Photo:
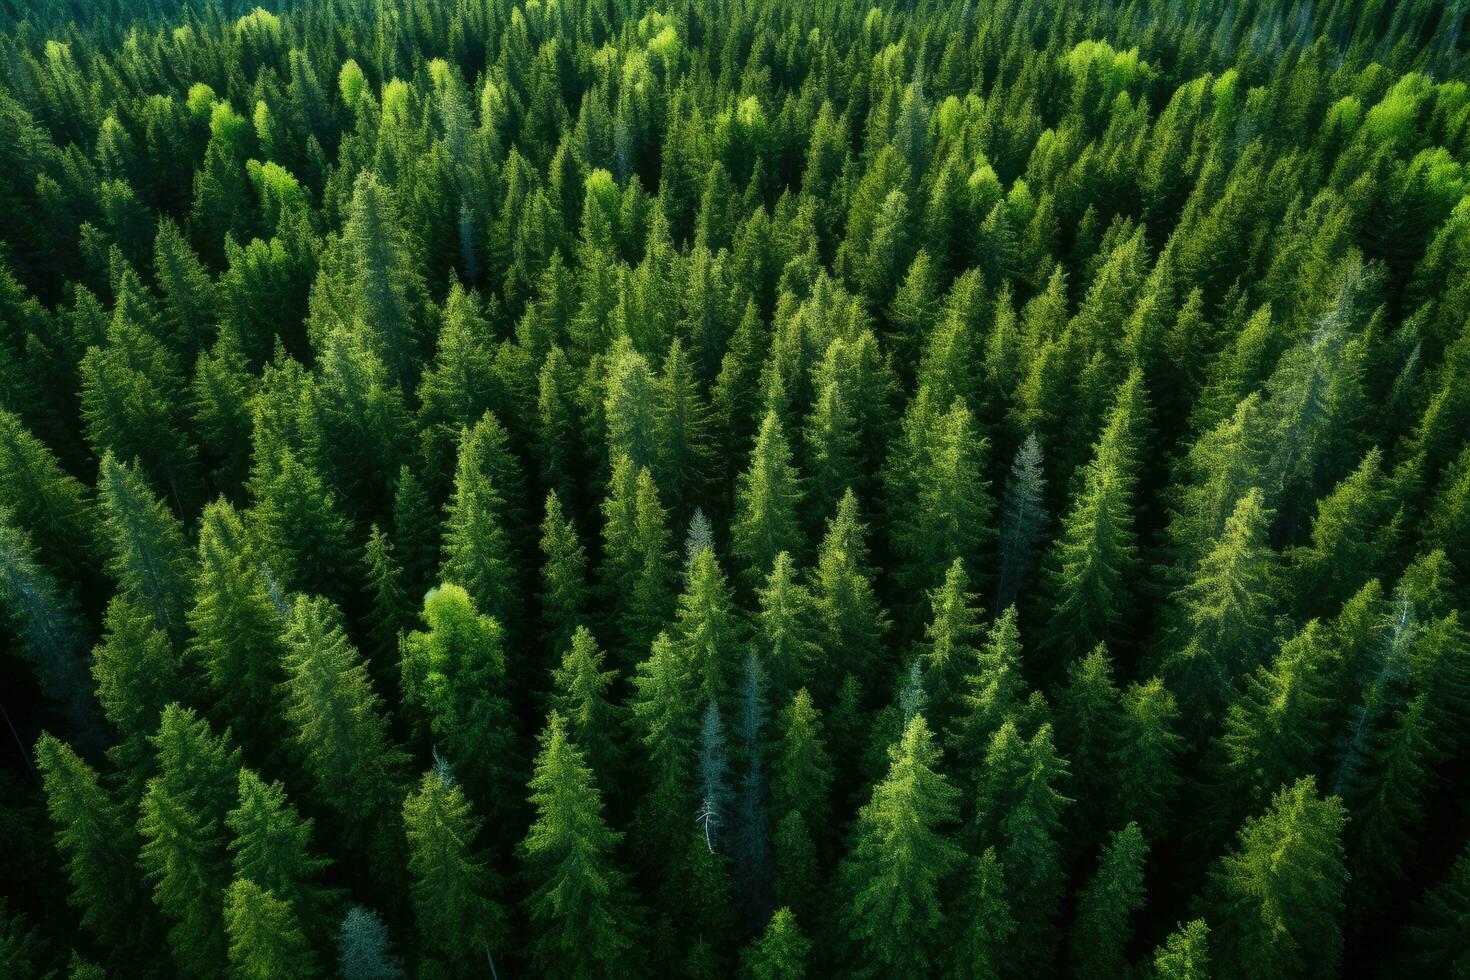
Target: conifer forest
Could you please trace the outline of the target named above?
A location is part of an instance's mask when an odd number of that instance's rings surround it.
[[[0,0],[0,976],[7,980],[512,978],[1265,980],[1470,977],[1470,0]]]

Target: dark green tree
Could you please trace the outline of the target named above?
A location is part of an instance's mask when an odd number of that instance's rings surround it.
[[[453,977],[479,971],[486,963],[493,963],[493,953],[505,934],[504,912],[494,900],[495,879],[484,857],[473,850],[479,823],[472,815],[470,804],[445,765],[425,774],[417,790],[404,799],[403,820],[409,850],[410,889],[421,945],[420,975]]]
[[[600,793],[583,756],[567,732],[560,715],[551,714],[531,781],[531,803],[538,816],[518,849],[531,890],[525,906],[538,934],[531,953],[534,961],[547,976],[587,980],[625,969],[636,969],[640,960],[638,915],[624,875],[614,864],[612,853],[622,837],[605,824]]]
[[[939,895],[964,855],[944,833],[944,827],[956,818],[958,793],[936,769],[941,754],[921,714],[914,717],[890,752],[891,766],[888,775],[874,787],[871,799],[859,812],[852,847],[840,870],[839,879],[845,904],[840,919],[863,955],[853,968],[867,975],[916,969],[925,970],[942,960],[941,936],[945,920]]]

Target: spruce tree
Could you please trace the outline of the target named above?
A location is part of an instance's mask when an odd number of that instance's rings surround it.
[[[866,679],[879,667],[880,645],[889,620],[874,594],[872,573],[867,564],[866,526],[859,521],[857,499],[850,489],[829,522],[812,577],[812,589],[820,632],[818,641],[839,671],[845,671]]]
[[[138,862],[153,885],[153,900],[170,923],[169,942],[177,968],[188,976],[210,976],[219,973],[226,960],[226,937],[220,921],[230,877],[225,821],[236,800],[240,752],[228,747],[227,736],[217,736],[191,711],[172,704],[164,710],[157,735],[153,739],[158,774],[149,779],[141,802],[138,829],[143,841]]]
[[[403,822],[409,846],[408,867],[412,882],[410,888],[421,945],[420,975],[456,977],[480,970],[485,962],[490,962],[505,933],[504,912],[494,900],[495,880],[484,858],[472,848],[479,829],[463,791],[455,783],[449,767],[441,765],[424,775],[417,790],[404,799]]]
[[[1067,659],[1110,639],[1121,617],[1137,555],[1133,517],[1133,496],[1136,479],[1136,433],[1142,424],[1143,404],[1140,384],[1135,381],[1122,387],[1091,459],[1082,470],[1081,481],[1049,557],[1049,575],[1054,604],[1050,620],[1051,644]]]
[[[1240,830],[1237,846],[1225,856],[1211,880],[1211,905],[1217,925],[1219,960],[1226,970],[1257,977],[1299,977],[1332,972],[1341,954],[1342,938],[1339,920],[1347,875],[1340,838],[1348,815],[1338,797],[1320,797],[1313,777],[1305,777],[1280,789],[1262,815],[1248,819]]]
[[[525,905],[537,934],[531,958],[546,976],[587,980],[626,969],[636,970],[641,958],[638,945],[638,917],[625,877],[613,862],[612,853],[622,836],[604,823],[601,797],[584,757],[567,732],[560,715],[550,715],[530,784],[532,804],[538,816],[518,850],[531,891]]]
[[[732,527],[733,553],[743,564],[743,579],[755,589],[769,574],[777,556],[783,552],[800,555],[803,551],[798,514],[802,496],[797,473],[791,461],[791,451],[778,415],[769,411],[761,424],[748,467],[738,481],[736,518]]]
[[[507,495],[512,489],[497,480],[504,461],[503,432],[491,416],[486,416],[472,429],[462,430],[453,490],[445,524],[443,577],[465,589],[478,607],[505,623],[517,623],[521,602],[514,572],[516,559],[511,547]]]
[[[981,840],[994,843],[1005,869],[1008,901],[1017,925],[1018,943],[1017,954],[1028,969],[1040,969],[1050,962],[1058,942],[1054,922],[1064,887],[1060,831],[1062,810],[1072,801],[1062,795],[1057,787],[1067,776],[1066,761],[1056,755],[1050,723],[1043,723],[1029,739],[1023,739],[1013,721],[1006,721],[991,738],[979,784],[975,828]]]
[[[142,784],[150,768],[149,738],[157,731],[162,710],[188,692],[183,662],[164,632],[156,627],[152,615],[135,601],[119,595],[109,603],[105,617],[106,636],[93,652],[92,674],[97,684],[97,696],[106,717],[122,738],[108,750],[109,760],[124,774],[130,800],[134,801],[141,795]]]
[[[1147,845],[1137,825],[1131,822],[1113,835],[1104,852],[1098,869],[1080,896],[1077,915],[1070,934],[1072,970],[1081,977],[1116,977],[1128,973],[1128,964],[1124,955],[1131,929],[1131,919],[1143,903],[1143,865],[1147,852]]]
[[[396,980],[406,975],[397,957],[390,952],[390,940],[380,915],[361,905],[354,905],[343,918],[338,933],[337,942],[339,967],[344,980]]]
[[[838,915],[863,957],[851,965],[864,975],[929,969],[941,961],[944,918],[940,895],[963,854],[945,834],[945,828],[957,816],[957,792],[935,768],[941,755],[922,715],[916,715],[890,751],[891,765],[888,775],[874,787],[870,801],[861,809],[854,831],[852,848],[838,873],[844,906]]]
[[[1188,585],[1175,595],[1179,613],[1175,633],[1175,649],[1165,661],[1165,671],[1184,702],[1204,719],[1218,717],[1235,695],[1237,678],[1260,664],[1273,631],[1273,591],[1276,575],[1276,557],[1266,541],[1269,518],[1260,490],[1254,490],[1241,498],[1217,541],[1202,560]]]
[[[145,901],[145,887],[137,868],[138,838],[135,823],[102,784],[97,773],[66,744],[44,733],[36,745],[36,762],[44,781],[47,810],[56,829],[55,842],[65,862],[65,871],[71,887],[67,902],[79,911],[81,923],[107,947],[120,951],[135,950],[145,958],[153,952],[137,945],[150,937],[137,927],[137,914]]]
[[[73,582],[90,580],[88,570],[95,566],[93,542],[97,527],[97,513],[84,485],[63,469],[56,455],[31,432],[22,417],[0,407],[0,487],[17,527],[26,529],[46,542],[44,561],[54,574]]]
[[[177,517],[151,493],[139,468],[123,464],[109,453],[100,462],[98,489],[105,530],[111,545],[108,569],[123,593],[133,596],[150,609],[159,628],[166,632],[176,647],[182,647],[186,637],[186,611],[193,594],[192,580],[193,570],[182,527]]]
[[[317,881],[331,862],[312,853],[313,820],[299,816],[280,783],[268,783],[247,767],[240,768],[237,806],[228,813],[225,822],[234,837],[230,844],[236,886],[246,880],[289,907],[291,920],[309,939],[324,939],[331,925],[332,894]]]
[[[541,596],[542,634],[553,650],[565,650],[575,634],[583,625],[582,620],[588,614],[587,557],[573,524],[565,513],[560,497],[553,491],[547,495],[540,544],[543,562],[541,568]]]
[[[273,592],[267,570],[235,509],[222,499],[206,507],[201,520],[198,543],[199,559],[193,606],[187,616],[192,635],[189,644],[189,657],[203,666],[224,717],[236,720],[247,741],[263,753],[272,750],[281,730],[277,718],[277,688],[284,676],[281,668],[283,612],[280,595]]]
[[[629,711],[615,700],[611,690],[617,682],[618,671],[603,669],[606,658],[591,632],[585,627],[578,627],[558,667],[552,673],[553,690],[549,698],[549,709],[564,719],[570,737],[576,742],[590,747],[586,750],[587,762],[605,788],[616,785],[616,778],[622,771],[624,751],[620,745]]]
[[[350,309],[355,328],[366,332],[376,353],[388,367],[393,378],[405,388],[412,385],[418,374],[418,361],[422,355],[420,314],[423,287],[399,218],[392,191],[381,182],[377,174],[365,171],[356,177],[340,244],[348,263]]]
[[[1153,968],[1156,976],[1163,980],[1207,980],[1212,975],[1209,965],[1209,930],[1204,919],[1196,919],[1176,929],[1154,953]]]
[[[1021,699],[1026,685],[1021,672],[1022,652],[1016,607],[1011,605],[989,628],[985,642],[976,653],[974,662],[966,672],[964,687],[949,734],[949,740],[963,761],[977,765],[985,754],[992,735],[1006,720],[1012,720],[1022,707]]]
[[[899,460],[907,471],[898,486],[901,495],[891,503],[895,547],[904,561],[896,569],[896,579],[912,591],[938,588],[953,560],[961,559],[969,569],[981,568],[980,554],[990,541],[992,504],[983,473],[990,443],[978,433],[972,412],[958,397],[949,409],[928,420],[924,433],[908,436],[920,442],[911,458]]]
[[[771,689],[772,698],[779,702],[805,682],[819,659],[820,651],[816,641],[817,628],[813,595],[800,581],[790,554],[783,552],[777,556],[765,585],[756,593],[759,609],[753,625],[753,640]]]
[[[772,916],[763,933],[747,949],[743,958],[744,975],[753,980],[802,980],[807,974],[807,966],[812,944],[802,932],[790,908],[779,908]]]
[[[314,958],[290,905],[249,879],[237,877],[225,894],[224,921],[229,943],[229,973],[241,980],[254,980],[307,978],[315,975]]]
[[[962,922],[952,953],[950,969],[953,975],[964,980],[997,980],[1005,971],[1007,951],[1015,931],[1015,925],[1006,902],[1003,870],[993,848],[987,848],[980,856],[971,860],[966,884],[957,910]]]
[[[698,679],[667,634],[658,635],[646,660],[639,664],[634,681],[635,694],[632,706],[635,727],[643,747],[647,791],[639,806],[636,822],[640,853],[660,869],[675,858],[694,818],[696,803],[693,769],[700,704]]]
[[[939,586],[929,594],[932,616],[925,630],[925,639],[919,648],[930,715],[941,731],[948,730],[951,721],[961,704],[966,674],[976,663],[975,641],[979,635],[978,612],[974,606],[976,596],[967,591],[969,580],[961,560],[956,558]]]
[[[283,687],[283,713],[291,732],[292,745],[305,773],[311,778],[317,802],[338,817],[348,840],[359,846],[372,842],[384,847],[385,835],[392,832],[392,822],[382,819],[395,805],[403,755],[390,741],[379,698],[373,691],[364,661],[345,636],[338,611],[326,599],[297,597],[284,629],[286,680]]]
[[[713,703],[722,699],[726,693],[734,688],[742,658],[744,629],[713,548],[702,548],[693,558],[688,568],[686,589],[680,597],[675,620],[670,634],[679,651],[679,656],[697,680],[702,696]]]
[[[626,651],[640,656],[658,631],[666,625],[673,612],[674,561],[666,512],[660,501],[658,489],[648,468],[636,469],[626,456],[615,463],[612,486],[602,505],[605,518],[602,577],[607,594],[620,611],[619,624]]]
[[[45,696],[65,709],[70,734],[90,753],[100,746],[102,736],[96,715],[96,702],[87,682],[84,648],[88,630],[73,599],[38,561],[29,536],[13,524],[10,510],[0,505],[0,614],[7,623],[17,653],[28,659]]]
[[[404,577],[393,541],[374,524],[370,528],[368,540],[363,553],[364,578],[368,588],[371,604],[368,617],[369,627],[365,645],[375,685],[387,690],[393,677],[392,668],[401,637],[410,619],[411,611],[405,588]]]
[[[1113,756],[1114,778],[1120,788],[1118,819],[1138,823],[1147,837],[1161,831],[1171,801],[1181,781],[1174,762],[1184,747],[1184,738],[1175,731],[1179,716],[1176,700],[1158,677],[1132,684],[1121,693],[1121,724],[1117,748]]]

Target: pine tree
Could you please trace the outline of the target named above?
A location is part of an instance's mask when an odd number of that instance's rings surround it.
[[[747,948],[743,958],[744,975],[753,980],[803,980],[807,972],[807,962],[813,945],[802,933],[790,908],[780,908],[773,914],[762,935]]]
[[[1025,683],[1021,673],[1021,645],[1016,607],[1012,605],[992,624],[983,645],[979,650],[965,677],[965,693],[961,696],[954,722],[949,733],[949,740],[963,761],[977,765],[984,756],[993,734],[1020,710]]]
[[[460,976],[480,970],[483,961],[493,962],[493,954],[505,934],[504,912],[494,901],[495,882],[484,858],[472,850],[479,823],[471,814],[470,804],[445,765],[425,774],[416,792],[409,795],[403,805],[403,820],[409,846],[408,868],[413,880],[410,888],[423,955],[419,973],[426,976]]]
[[[379,697],[373,692],[364,661],[345,636],[338,611],[323,598],[297,597],[285,627],[284,715],[291,730],[292,744],[320,804],[338,816],[350,841],[359,846],[374,840],[380,845],[393,828],[383,817],[396,804],[398,777],[404,761],[398,749],[390,743]]]
[[[606,659],[591,632],[585,627],[578,627],[557,669],[553,671],[553,691],[549,698],[549,709],[564,719],[570,736],[575,742],[589,746],[586,755],[589,766],[599,777],[603,788],[614,786],[623,766],[623,752],[620,744],[628,710],[613,699],[610,690],[617,682],[618,671],[602,669]]]
[[[820,632],[818,641],[837,671],[846,671],[860,678],[869,677],[879,666],[881,638],[888,625],[887,617],[875,597],[871,572],[867,565],[866,526],[859,521],[856,497],[849,489],[828,525],[813,575],[812,589]]]
[[[550,715],[530,785],[531,803],[538,816],[518,849],[532,891],[525,904],[537,935],[532,951],[533,962],[549,977],[585,980],[636,967],[639,961],[637,912],[630,897],[626,877],[612,864],[612,853],[622,836],[604,823],[601,797],[581,752],[569,736],[560,715]]]
[[[332,862],[311,853],[312,819],[299,817],[280,783],[268,783],[247,767],[239,771],[238,805],[227,814],[226,824],[235,837],[230,843],[236,886],[246,880],[290,908],[290,921],[311,939],[325,938],[330,928],[332,895],[316,881]]]
[[[290,905],[249,879],[237,878],[227,890],[224,906],[224,923],[229,942],[230,975],[244,980],[255,980],[307,978],[316,975],[312,951],[300,929]]]
[[[504,432],[489,414],[471,429],[462,431],[453,491],[445,525],[443,578],[465,588],[477,606],[508,625],[519,621],[519,593],[514,572],[517,562],[511,546],[509,496],[514,490],[499,479],[513,464],[508,463],[504,447]]]
[[[940,939],[944,920],[939,893],[962,858],[962,852],[944,834],[943,828],[957,816],[957,792],[935,768],[941,754],[921,714],[915,716],[890,752],[891,766],[888,776],[874,787],[871,799],[859,812],[851,850],[839,873],[845,904],[839,916],[863,956],[853,967],[864,974],[927,970],[941,958]]]
[[[1122,716],[1118,747],[1113,757],[1114,781],[1125,790],[1118,794],[1121,820],[1138,823],[1145,835],[1155,835],[1161,830],[1172,799],[1181,781],[1174,762],[1184,746],[1184,739],[1174,731],[1180,717],[1175,699],[1158,677],[1147,681],[1130,685],[1123,691],[1121,699]]]
[[[198,543],[199,559],[193,606],[186,617],[192,634],[189,644],[189,658],[203,666],[220,703],[221,713],[239,726],[249,744],[264,753],[273,750],[279,734],[276,689],[283,677],[281,670],[283,611],[279,594],[273,594],[270,579],[239,516],[231,505],[222,500],[206,506],[201,520]]]
[[[1206,980],[1210,977],[1208,939],[1209,932],[1204,919],[1195,919],[1179,928],[1166,939],[1165,943],[1155,950],[1153,961],[1154,974],[1161,980]]]
[[[104,945],[119,952],[135,950],[144,958],[153,954],[143,944],[150,936],[137,928],[136,914],[146,901],[144,884],[138,873],[136,861],[139,843],[134,823],[101,783],[98,774],[66,744],[44,733],[36,745],[36,762],[43,778],[47,809],[56,828],[55,842],[65,861],[66,874],[71,887],[67,902],[79,911],[81,923]]]
[[[1242,496],[1216,543],[1201,562],[1190,583],[1175,596],[1179,611],[1174,652],[1165,660],[1165,670],[1183,701],[1204,719],[1218,717],[1235,694],[1236,678],[1260,664],[1273,630],[1273,590],[1276,570],[1275,555],[1265,540],[1270,517],[1259,489]]]
[[[974,607],[976,596],[967,592],[968,580],[961,558],[956,558],[946,574],[942,584],[934,589],[929,597],[933,615],[925,629],[925,641],[918,647],[923,667],[925,690],[929,705],[928,713],[942,732],[947,730],[961,701],[966,674],[976,661],[975,641],[979,634],[978,611]]]
[[[680,597],[675,620],[670,634],[681,659],[697,680],[702,696],[712,703],[718,701],[734,687],[743,652],[743,629],[728,586],[712,548],[702,548],[693,558],[689,566],[685,591]]]
[[[132,596],[151,610],[159,628],[165,630],[176,647],[182,647],[186,636],[186,610],[192,596],[192,567],[180,521],[150,492],[138,467],[121,464],[109,453],[101,460],[98,488],[105,529],[112,548],[107,567],[122,593]]]
[[[170,923],[169,941],[178,970],[189,976],[210,976],[219,973],[226,960],[226,938],[220,922],[231,874],[224,833],[226,816],[236,801],[240,752],[229,748],[226,737],[217,736],[190,710],[171,704],[164,712],[155,739],[158,775],[149,779],[140,808],[139,832],[144,840],[138,861],[153,885],[153,899]]]
[[[1113,835],[1103,855],[1098,870],[1080,895],[1077,916],[1071,931],[1071,968],[1078,976],[1107,978],[1125,975],[1129,969],[1124,953],[1131,930],[1131,919],[1141,906],[1144,898],[1143,866],[1147,853],[1147,845],[1137,825],[1132,822]]]
[[[1066,660],[1109,639],[1123,613],[1131,574],[1137,557],[1133,521],[1133,495],[1137,469],[1136,442],[1144,411],[1141,384],[1135,377],[1120,391],[1092,457],[1083,470],[1080,485],[1051,552],[1049,577],[1055,604],[1050,621],[1050,639]]]
[[[1343,947],[1339,919],[1347,876],[1340,839],[1348,815],[1337,797],[1320,798],[1312,776],[1282,787],[1261,816],[1248,819],[1240,830],[1237,847],[1225,856],[1212,881],[1221,962],[1228,970],[1255,977],[1294,977],[1330,973],[1335,969]]]
[[[1006,901],[1004,873],[993,848],[987,848],[978,858],[972,859],[965,890],[957,910],[963,917],[963,924],[952,952],[951,974],[962,980],[997,980],[1004,973],[1005,957],[1015,929]]]
[[[791,461],[791,452],[778,416],[773,411],[767,413],[761,425],[747,470],[740,477],[737,488],[737,515],[732,529],[733,553],[743,564],[743,578],[753,590],[766,578],[779,553],[802,554],[803,544],[797,515],[802,499],[797,473]]]
[[[93,652],[92,674],[97,683],[97,697],[107,718],[122,738],[108,750],[108,758],[125,775],[128,800],[137,800],[150,767],[149,738],[156,732],[163,709],[187,691],[183,662],[164,633],[156,627],[153,616],[135,601],[119,595],[109,603],[105,617],[106,636]]]
[[[543,635],[553,650],[564,650],[576,632],[582,628],[582,619],[588,614],[587,557],[574,526],[565,513],[560,499],[554,491],[548,494],[545,505],[545,516],[541,525],[541,549],[543,560],[541,571],[541,600]]]
[[[753,641],[770,684],[773,699],[782,702],[795,689],[805,683],[820,654],[816,641],[817,629],[813,596],[800,581],[790,555],[783,552],[778,554],[764,587],[757,592],[759,611],[755,619]]]

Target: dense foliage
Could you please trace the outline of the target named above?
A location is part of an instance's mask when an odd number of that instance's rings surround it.
[[[277,0],[24,0],[0,5],[0,689],[12,765],[0,783],[0,975],[19,977],[857,976],[1259,978],[1470,975],[1470,321],[1470,5],[1460,0],[914,0]]]

